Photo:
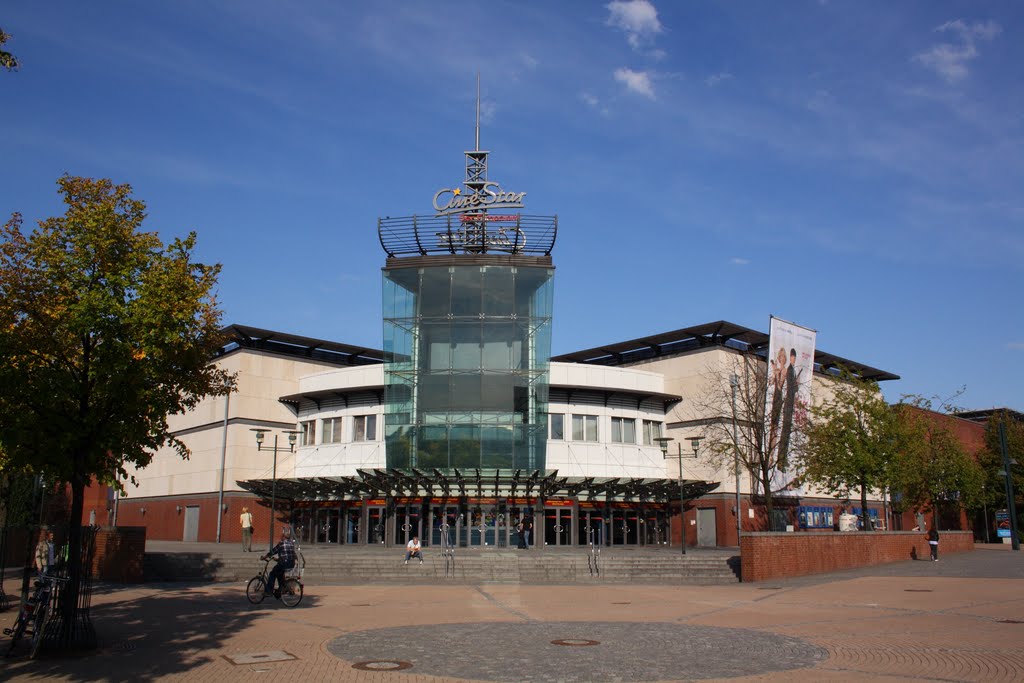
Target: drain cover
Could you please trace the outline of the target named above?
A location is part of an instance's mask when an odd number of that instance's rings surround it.
[[[561,646],[574,647],[581,647],[592,646],[600,644],[599,641],[586,639],[558,639],[551,641],[552,644]]]
[[[402,661],[382,660],[375,660],[371,661],[358,662],[352,665],[352,668],[359,670],[372,671],[397,671],[407,669],[412,667],[411,663]]]
[[[224,655],[225,659],[233,664],[238,665],[260,664],[264,663],[294,660],[298,658],[293,655],[284,651],[269,651],[267,652],[242,654],[234,655]]]

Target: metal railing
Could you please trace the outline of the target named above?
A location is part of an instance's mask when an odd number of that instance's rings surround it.
[[[589,550],[587,559],[588,561],[588,567],[591,576],[600,576],[600,556],[601,550],[599,545],[595,543],[595,530],[588,526],[583,529],[587,535]]]

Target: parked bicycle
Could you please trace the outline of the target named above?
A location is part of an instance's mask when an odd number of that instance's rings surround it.
[[[25,635],[31,636],[30,658],[34,658],[37,654],[41,645],[47,624],[52,614],[50,607],[54,587],[57,582],[67,582],[66,578],[44,575],[35,581],[33,592],[26,601],[21,604],[14,626],[10,628],[5,628],[3,634],[11,636],[11,641],[6,654],[7,658],[11,656],[21,638]]]
[[[274,591],[274,596],[280,600],[288,607],[293,607],[301,603],[304,588],[301,579],[304,567],[304,559],[301,553],[296,549],[296,563],[295,567],[285,572],[280,583],[279,589]],[[269,566],[271,557],[262,558],[264,565],[262,572],[251,579],[247,584],[246,595],[251,604],[259,604],[265,599],[265,589],[268,583],[270,570]]]

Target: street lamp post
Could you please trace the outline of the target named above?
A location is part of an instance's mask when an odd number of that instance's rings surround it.
[[[732,401],[732,425],[734,460],[735,489],[735,508],[737,540],[739,546],[742,532],[740,476],[739,447],[736,416],[737,415],[736,402],[739,379],[736,373],[730,374],[730,382]]]
[[[250,430],[256,432],[256,439],[258,451],[273,450],[272,498],[269,523],[268,528],[268,553],[273,549],[274,541],[273,531],[274,523],[274,517],[276,510],[276,475],[278,447],[278,440],[279,434],[275,432],[273,446],[264,447],[265,433],[270,430],[254,428]],[[286,430],[284,433],[288,435],[288,440],[289,444],[288,451],[294,453],[297,431],[295,430]]]
[[[702,437],[687,437],[686,440],[691,441],[694,452],[692,456],[683,455],[680,443],[677,454],[670,454],[668,451],[668,444],[674,438],[665,436],[653,439],[660,445],[664,459],[671,458],[678,459],[679,465],[679,477],[678,475],[680,499],[681,554],[686,555],[685,528],[685,498],[684,487],[685,481],[683,475],[683,458],[689,457],[696,458],[698,450],[699,443]]]
[[[1012,549],[1016,551],[1020,551],[1020,543],[1018,535],[1015,501],[1015,495],[1013,483],[1013,475],[1011,467],[1017,462],[1010,458],[1008,452],[1005,428],[1005,422],[1000,422],[999,427],[999,432],[1001,452],[1003,463],[1003,470],[999,474],[1005,477],[1005,483],[1008,513],[1009,517]]]

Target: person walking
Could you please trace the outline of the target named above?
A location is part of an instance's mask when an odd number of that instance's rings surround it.
[[[929,531],[927,535],[932,561],[938,561],[938,556],[939,534],[936,528],[933,526]]]
[[[242,548],[243,552],[251,552],[251,547],[253,531],[253,518],[247,507],[243,507],[240,517],[240,521],[242,533]]]
[[[44,576],[54,567],[55,563],[54,534],[52,530],[43,527],[40,539],[36,547],[34,558],[34,567],[40,576]]]

